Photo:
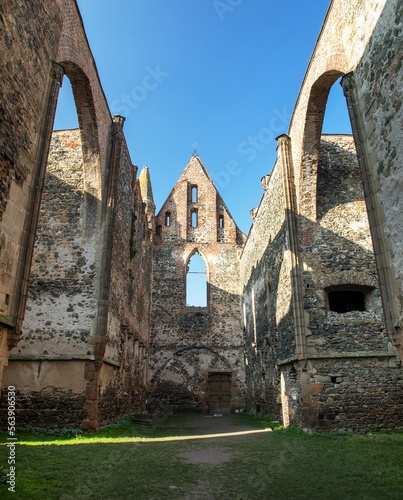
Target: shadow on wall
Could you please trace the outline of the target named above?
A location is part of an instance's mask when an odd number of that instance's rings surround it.
[[[320,221],[315,227],[315,235],[312,246],[301,253],[302,260],[308,264],[303,274],[304,286],[304,309],[308,314],[308,327],[310,334],[305,341],[311,353],[338,353],[366,351],[388,351],[389,340],[385,332],[373,253],[352,241],[320,226]],[[294,303],[291,296],[291,270],[288,266],[285,274],[283,267],[288,260],[286,254],[286,229],[284,223],[273,241],[269,241],[261,259],[253,269],[243,293],[247,397],[249,410],[253,411],[258,407],[263,411],[279,415],[280,409],[278,401],[280,393],[280,371],[278,363],[295,356]],[[359,313],[341,314],[329,311],[327,292],[322,286],[328,286],[366,289],[365,310]],[[330,205],[337,207],[333,199]]]

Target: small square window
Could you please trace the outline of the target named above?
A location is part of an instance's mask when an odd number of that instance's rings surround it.
[[[328,292],[329,310],[335,312],[340,313],[344,313],[354,311],[365,311],[365,296],[362,291],[352,290],[339,290]]]

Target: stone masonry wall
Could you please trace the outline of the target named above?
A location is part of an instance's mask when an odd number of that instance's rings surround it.
[[[238,408],[244,405],[244,368],[242,331],[239,316],[239,244],[244,237],[235,224],[199,158],[193,156],[156,218],[157,231],[155,253],[153,283],[152,344],[150,360],[151,380],[151,403],[155,411],[200,411],[209,409],[208,374],[214,372],[231,374],[231,409]],[[197,249],[206,263],[208,286],[208,308],[186,307],[186,269],[190,258]],[[198,212],[198,227],[191,227],[191,214],[194,209]],[[224,216],[223,235],[218,234],[220,214]],[[192,202],[191,187],[197,185],[197,200]],[[167,211],[170,215],[169,225],[165,224]]]
[[[385,330],[374,256],[360,173],[352,136],[323,136],[321,143],[318,170],[316,208],[317,220],[310,238],[301,247],[301,257],[304,263],[303,276],[305,289],[304,308],[308,326],[306,340],[307,357],[309,361],[302,372],[299,363],[282,367],[285,383],[284,398],[288,404],[291,420],[305,426],[321,429],[351,429],[392,428],[401,426],[402,401],[399,393],[401,386],[401,374],[398,367],[397,354],[388,337]],[[334,291],[358,290],[365,295],[364,310],[352,310],[342,313],[332,311],[329,304],[329,292]]]
[[[388,340],[384,329],[382,308],[377,281],[377,275],[362,186],[353,140],[351,136],[323,136],[319,160],[317,187],[317,219],[312,244],[303,248],[305,295],[304,308],[308,314],[310,334],[307,338],[307,353],[312,354],[321,352],[388,351]],[[328,301],[328,291],[343,288],[362,290],[365,295],[365,311],[354,311],[342,314],[330,311]]]
[[[294,421],[305,427],[313,427],[319,430],[346,430],[357,431],[390,430],[402,427],[403,403],[402,399],[403,381],[402,371],[395,362],[395,356],[379,356],[369,357],[351,357],[311,360],[307,366],[307,371],[301,374],[303,393],[301,402],[303,407],[301,414]]]
[[[54,2],[5,0],[0,5],[0,191],[0,321],[7,324],[7,328],[0,327],[0,382],[2,378],[3,366],[7,366],[8,350],[7,342],[13,337],[19,300],[19,275],[21,263],[24,259],[23,236],[25,218],[31,214],[28,212],[31,193],[36,181],[33,176],[37,159],[37,150],[45,108],[51,70],[51,61],[55,59],[62,23],[59,4]]]
[[[139,411],[144,411],[146,396],[150,326],[153,243],[153,216],[148,217],[140,192],[139,183],[136,179],[137,167],[133,167],[125,144],[121,153],[116,190],[116,212],[113,231],[113,242],[108,314],[107,337],[101,380],[99,410],[99,425],[105,425],[120,416]]]
[[[21,401],[31,401],[29,412],[21,410],[20,420],[31,425],[39,425],[45,421],[49,424],[57,408],[61,408],[64,403],[76,408],[79,399],[81,406],[74,416],[70,410],[70,417],[63,423],[78,427],[82,420],[86,386],[85,368],[93,356],[94,319],[97,313],[97,303],[95,293],[95,239],[92,231],[86,231],[87,222],[97,218],[96,213],[88,214],[89,210],[97,209],[98,202],[85,192],[85,170],[83,162],[80,129],[54,132],[49,155],[35,245],[26,314],[20,341],[10,353],[9,365],[4,376],[4,383],[16,386],[20,392]],[[63,420],[59,417],[53,421],[53,426],[60,424]]]
[[[377,194],[381,206],[380,223],[386,239],[387,256],[386,261],[392,268],[392,283],[389,284],[394,298],[397,302],[398,315],[395,325],[400,332],[400,343],[403,344],[403,248],[401,237],[403,230],[401,195],[403,188],[402,168],[403,158],[403,143],[401,135],[401,125],[403,121],[403,73],[402,69],[403,59],[403,4],[398,0],[388,0],[378,21],[372,36],[355,71],[355,79],[357,83],[364,128],[363,132],[368,142],[370,161],[370,178],[374,183],[374,189]]]
[[[94,286],[95,272],[95,242],[93,238],[87,238],[84,225],[87,203],[92,207],[92,201],[85,196],[84,171],[80,135],[79,129],[54,132],[48,162],[31,273],[29,296],[22,337],[18,345],[11,352],[11,356],[68,356],[85,359],[93,353],[90,337],[93,333],[93,323],[96,313],[96,303]]]
[[[345,87],[351,118],[353,115],[353,132],[361,151],[362,178],[365,186],[368,212],[375,248],[378,271],[381,275],[381,289],[388,332],[397,347],[401,348],[403,331],[402,324],[402,298],[403,282],[401,274],[402,264],[401,226],[400,207],[402,148],[401,134],[402,108],[402,70],[402,6],[400,0],[334,0],[331,5],[306,73],[293,115],[289,131],[292,141],[292,149],[297,195],[300,213],[305,219],[306,231],[304,237],[309,239],[312,228],[309,221],[315,222],[316,172],[318,161],[320,137],[327,98],[330,88],[340,76],[349,75],[344,81],[352,81],[354,89],[347,82]]]
[[[250,411],[260,410],[275,414],[279,411],[277,400],[280,389],[280,379],[276,364],[280,360],[288,358],[295,354],[295,343],[289,260],[287,245],[283,182],[281,171],[277,162],[270,177],[264,178],[265,191],[257,212],[241,257],[242,314],[245,334],[246,372],[248,407]]]

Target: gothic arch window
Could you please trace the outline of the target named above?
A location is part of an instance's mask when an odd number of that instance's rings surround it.
[[[196,250],[190,258],[187,266],[186,279],[186,307],[193,307],[206,308],[208,304],[207,301],[208,291],[206,266],[203,259],[197,250]]]

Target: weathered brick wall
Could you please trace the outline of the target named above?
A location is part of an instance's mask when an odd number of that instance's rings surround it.
[[[133,167],[125,144],[120,157],[119,171],[116,176],[116,211],[113,230],[113,240],[109,296],[107,338],[101,380],[99,410],[99,424],[104,425],[123,415],[136,411],[144,411],[145,405],[147,383],[151,296],[153,245],[153,214],[147,215],[136,175],[138,167]]]
[[[280,381],[275,362],[295,355],[295,342],[289,261],[287,250],[283,181],[281,171],[277,163],[268,182],[266,177],[265,190],[241,257],[242,314],[245,331],[246,367],[247,393],[249,409],[253,411],[258,407],[262,410],[276,414],[278,410],[277,402]]]
[[[11,183],[15,182],[20,190],[35,161],[35,147],[37,143],[46,92],[51,65],[51,60],[55,58],[62,22],[58,5],[54,2],[45,3],[39,0],[35,0],[29,3],[23,1],[7,0],[0,5],[0,56],[2,68],[0,86],[0,111],[2,118],[0,126],[1,175],[0,188],[0,217],[4,213],[10,194]],[[36,22],[32,23],[33,18]]]
[[[84,153],[86,162],[92,162],[99,178],[95,178],[89,181],[94,195],[100,195],[105,185],[109,151],[109,144],[112,120],[109,108],[99,77],[95,61],[91,52],[76,0],[62,0],[61,5],[61,13],[63,20],[63,26],[56,61],[62,65],[72,84],[80,128],[85,136]]]
[[[37,160],[37,149],[41,132],[43,115],[45,109],[51,69],[51,61],[55,59],[62,23],[59,4],[52,2],[44,2],[37,0],[30,2],[4,0],[0,7],[0,58],[1,62],[0,77],[0,247],[0,320],[15,323],[19,299],[19,266],[24,259],[24,249],[22,245],[24,222],[28,214],[31,191],[37,180],[32,178]],[[0,382],[2,377],[2,370],[7,361],[8,354],[7,343],[8,330],[0,327]]]
[[[214,371],[232,373],[231,408],[243,406],[244,370],[242,331],[239,316],[239,243],[245,238],[237,228],[224,203],[198,157],[193,156],[156,218],[157,230],[153,279],[152,346],[150,359],[151,381],[154,393],[150,398],[155,410],[187,411],[187,410],[208,410],[208,373]],[[202,256],[207,268],[209,295],[208,308],[186,308],[186,267],[196,248]],[[198,227],[191,227],[191,210],[198,210]],[[219,215],[224,215],[223,235],[218,235]],[[192,202],[191,189],[196,184],[198,191],[197,202]],[[170,213],[170,226],[166,225],[166,212]]]

